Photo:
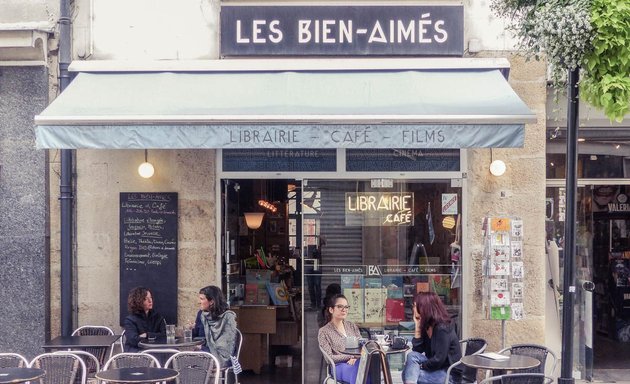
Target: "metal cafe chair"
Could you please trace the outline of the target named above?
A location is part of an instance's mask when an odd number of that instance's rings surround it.
[[[480,384],[549,384],[553,383],[554,379],[541,373],[510,373],[512,374],[507,374],[489,377],[483,380],[482,380]]]
[[[74,350],[70,351],[57,351],[52,353],[61,354],[65,354],[70,353],[76,355],[83,360],[86,368],[86,382],[90,383],[93,382],[98,382],[95,378],[95,374],[100,371],[101,366],[96,356],[86,351],[78,350]],[[79,381],[79,375],[75,379],[75,383]]]
[[[487,342],[481,338],[467,338],[469,339],[459,340],[462,347],[463,356],[474,355],[479,354],[484,352],[487,346]],[[470,367],[464,365],[461,369],[461,383],[475,383],[477,380],[477,369]],[[461,360],[452,364],[447,370],[445,380],[445,384],[448,384],[451,374],[452,369],[458,366],[462,365]]]
[[[342,381],[338,381],[336,375],[335,364],[331,357],[320,347],[319,348],[325,361],[327,366],[326,369],[326,376],[322,383],[325,384],[349,384]]]
[[[45,370],[46,374],[42,378],[38,379],[38,384],[74,384],[77,376],[79,373],[81,378],[80,383],[86,384],[87,378],[87,369],[85,364],[79,356],[70,352],[62,351],[46,353],[37,356],[30,362],[29,366],[33,368],[37,368]]]
[[[155,367],[161,368],[161,366],[157,358],[149,354],[143,353],[138,353],[125,352],[114,355],[107,361],[102,370],[121,368]]]
[[[78,328],[73,331],[72,336],[90,336],[113,335],[116,333],[110,328],[105,326],[89,325],[85,325]],[[109,348],[101,347],[94,347],[82,348],[82,349],[96,356],[102,366],[106,360],[106,355],[109,359],[113,354],[114,342]]]
[[[23,356],[17,353],[0,353],[0,368],[14,368],[27,367],[29,364],[28,360]]]
[[[149,349],[145,349],[138,353],[148,354],[154,357],[159,361],[161,366],[165,366],[168,359],[175,354],[179,353],[180,351],[176,349],[172,348],[153,348]]]
[[[229,383],[228,379],[231,372],[234,377],[233,384],[238,384],[238,375],[235,371],[233,366],[229,366],[221,369],[221,382],[227,384]],[[236,329],[236,337],[237,337],[234,354],[237,360],[239,360],[242,346],[243,339],[242,334],[240,330]]]
[[[519,370],[518,373],[538,373],[545,374],[546,370],[546,364],[548,356],[551,356],[552,361],[551,366],[550,375],[554,374],[557,362],[557,358],[554,352],[544,346],[535,344],[515,344],[498,352],[503,353],[508,352],[513,355],[520,355],[527,356],[538,359],[541,363],[539,366],[529,369]]]
[[[220,364],[217,358],[208,352],[200,351],[186,351],[182,352],[178,352],[170,357],[164,367],[174,369],[180,373],[175,380],[176,384],[186,384],[190,383],[203,384],[219,384],[221,377],[218,373]]]

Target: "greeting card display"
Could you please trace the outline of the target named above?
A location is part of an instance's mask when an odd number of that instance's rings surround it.
[[[484,308],[487,318],[499,320],[520,320],[524,317],[523,296],[524,285],[523,280],[525,274],[523,258],[524,254],[523,243],[524,229],[523,222],[520,218],[502,217],[486,217],[483,222],[484,250],[482,264],[483,277],[482,290],[484,298]]]

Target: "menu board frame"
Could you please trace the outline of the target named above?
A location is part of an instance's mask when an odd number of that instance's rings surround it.
[[[154,300],[154,310],[160,313],[170,325],[177,323],[178,249],[178,192],[121,192],[119,201],[120,217],[120,261],[119,265],[120,275],[120,324],[122,325],[127,314],[127,297],[130,290],[135,287],[140,286],[148,288],[152,291]]]

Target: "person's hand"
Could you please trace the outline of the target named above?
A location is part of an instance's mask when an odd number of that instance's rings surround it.
[[[147,338],[147,334],[146,332],[141,334],[138,336],[141,338]]]
[[[421,317],[417,310],[415,303],[412,308],[413,308],[413,318],[415,325],[416,329],[419,330],[421,322]]]
[[[352,358],[348,360],[347,363],[347,364],[352,365],[354,365],[357,360],[356,358]]]

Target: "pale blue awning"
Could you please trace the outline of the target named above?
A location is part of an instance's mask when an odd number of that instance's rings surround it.
[[[69,86],[35,119],[38,148],[458,148],[481,147],[523,147],[525,124],[537,121],[535,116],[512,89],[500,70],[459,70],[396,70],[228,72],[113,72],[79,73]]]

